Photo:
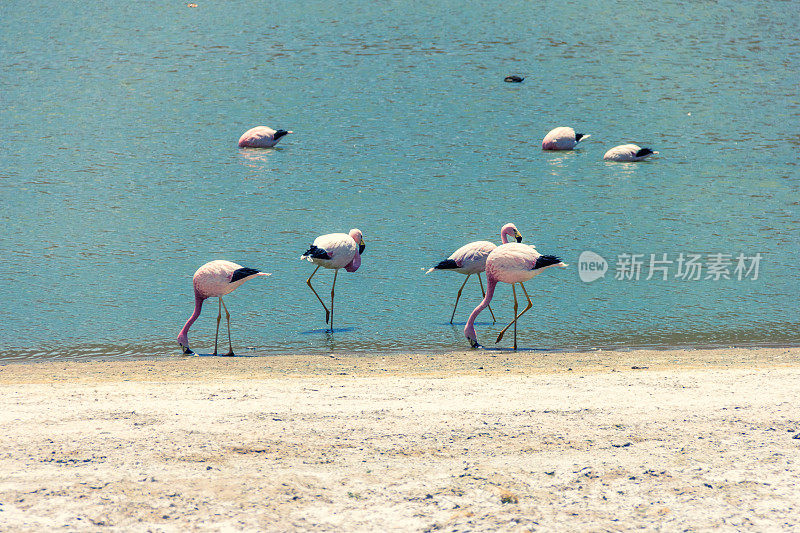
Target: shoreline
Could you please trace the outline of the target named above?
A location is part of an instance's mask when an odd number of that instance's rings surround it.
[[[795,459],[800,448],[800,406],[796,400],[800,371],[800,348],[736,349],[541,354],[479,351],[443,355],[234,357],[177,357],[157,360],[18,363],[0,366],[0,429],[0,529],[10,531],[74,530],[143,531],[414,531],[759,530],[789,530],[800,527],[800,465]]]
[[[61,362],[161,360],[183,355],[174,343],[160,343],[144,349],[141,345],[127,344],[109,341],[112,346],[125,347],[120,351],[106,352],[109,343],[82,345],[72,347],[72,351],[65,351],[59,348],[44,352],[18,347],[3,349],[0,365],[37,363],[50,361]],[[510,347],[482,346],[480,350],[489,353],[509,353],[529,354],[533,356],[566,353],[574,354],[602,352],[663,351],[752,349],[800,349],[800,342],[759,342],[747,343],[726,342],[718,343],[676,344],[619,344],[537,348],[522,348],[515,352]],[[294,349],[287,349],[282,351],[260,352],[251,347],[238,347],[236,357],[244,358],[263,357],[286,357],[300,354],[311,357],[329,355],[333,353],[355,357],[370,357],[377,353],[389,356],[400,356],[410,353],[422,355],[455,355],[474,351],[466,346],[409,350],[400,350],[395,347],[387,348],[376,347],[367,349],[361,346],[356,349],[319,349],[306,351]],[[200,357],[216,357],[201,350]]]
[[[500,350],[468,350],[450,353],[415,353],[371,355],[353,354],[262,356],[185,356],[181,355],[125,360],[121,359],[51,360],[0,363],[0,385],[7,383],[73,382],[110,381],[121,378],[137,381],[162,381],[216,379],[221,377],[255,379],[292,376],[349,375],[356,376],[391,375],[439,377],[463,375],[522,374],[540,374],[566,372],[615,372],[629,370],[674,370],[740,368],[761,368],[800,365],[800,347],[753,348],[735,347],[704,349],[669,349],[597,350],[582,352],[540,352]]]

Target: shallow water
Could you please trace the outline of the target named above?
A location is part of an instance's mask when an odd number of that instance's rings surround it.
[[[570,263],[569,270],[550,270],[526,284],[535,307],[519,321],[520,348],[559,349],[606,347],[800,344],[797,255],[800,240],[799,101],[800,20],[789,15],[789,2],[672,2],[655,9],[619,3],[530,3],[393,2],[389,6],[355,0],[344,4],[305,2],[166,4],[150,2],[108,4],[75,2],[0,4],[5,29],[0,35],[0,119],[5,133],[0,144],[0,240],[2,293],[0,351],[5,361],[49,357],[128,357],[177,353],[175,338],[192,309],[191,275],[204,262],[220,257],[273,273],[273,277],[250,281],[225,299],[233,318],[234,346],[240,354],[457,350],[467,348],[462,325],[481,296],[473,278],[465,289],[454,327],[447,323],[462,275],[423,272],[467,241],[499,238],[499,227],[513,220],[529,243]],[[337,331],[324,333],[324,312],[304,283],[313,266],[298,258],[317,234],[361,228],[368,244],[360,271],[337,277]],[[674,260],[681,254],[731,254],[730,280],[676,278],[677,265],[647,281],[650,254]],[[235,143],[241,133],[259,123],[295,131],[274,150],[239,150]],[[512,315],[511,289],[501,286],[493,303],[498,325],[485,313],[476,325],[480,341],[488,345]],[[550,128],[566,124],[592,136],[573,152],[541,152],[541,139]],[[603,163],[606,149],[629,141],[660,151],[656,159],[636,164]],[[213,347],[216,302],[210,301],[189,334],[193,348],[208,353]],[[589,284],[580,280],[578,256],[588,249],[608,260],[606,276]],[[641,279],[614,280],[620,254],[644,254]],[[735,256],[762,254],[758,278],[735,279]],[[321,295],[328,294],[332,273],[320,271],[314,281]],[[522,84],[503,83],[511,72],[527,77]]]

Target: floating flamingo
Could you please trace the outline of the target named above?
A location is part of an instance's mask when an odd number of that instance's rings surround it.
[[[271,275],[252,268],[243,267],[233,262],[222,260],[214,260],[203,265],[194,273],[193,282],[195,297],[195,310],[179,333],[178,340],[184,354],[194,354],[188,344],[188,332],[190,327],[200,315],[204,299],[212,297],[219,297],[219,310],[215,340],[214,355],[217,355],[218,334],[222,308],[225,308],[228,329],[229,345],[229,351],[228,356],[233,356],[230,333],[230,315],[221,297],[233,291],[247,280],[257,276],[267,276]]]
[[[330,323],[330,331],[333,332],[333,316],[335,283],[340,267],[349,272],[355,272],[361,264],[361,255],[365,249],[362,233],[359,229],[351,229],[349,234],[339,233],[328,234],[317,237],[311,247],[300,257],[318,265],[309,277],[306,283],[321,303],[326,313],[326,324]],[[330,311],[311,284],[311,280],[321,266],[335,271],[331,292],[331,306]]]
[[[625,144],[609,149],[604,155],[604,160],[608,161],[629,162],[641,161],[658,152],[652,150],[648,148],[642,148],[634,144]]]
[[[275,130],[265,126],[257,126],[245,132],[240,138],[238,142],[239,148],[244,147],[267,148],[275,146],[282,137],[293,132],[281,129]]]
[[[458,272],[467,276],[458,292],[450,322],[452,324],[453,320],[462,291],[472,273],[477,274],[483,297],[485,294],[480,274],[484,271],[488,255],[498,246],[488,241],[477,241],[466,244],[457,250],[446,259],[427,271],[426,274],[436,270],[444,270]],[[517,242],[522,242],[522,236],[514,225],[510,223],[501,228],[501,240],[503,244],[508,243],[508,235],[513,236]],[[490,312],[494,321],[496,321],[490,306]]]
[[[549,132],[542,141],[542,150],[572,150],[582,140],[591,136],[574,132],[574,129],[570,127],[557,127]]]
[[[514,349],[517,349],[516,325],[518,318],[532,307],[532,302],[522,282],[530,280],[547,268],[552,266],[567,267],[558,257],[539,254],[533,246],[516,243],[508,243],[498,247],[490,253],[486,261],[487,290],[484,299],[471,313],[465,326],[464,333],[473,348],[479,347],[474,327],[474,322],[482,310],[488,306],[493,296],[496,284],[500,281],[511,284],[514,297],[514,313],[515,317],[498,335],[496,343],[502,339],[505,332],[513,323],[514,327]],[[518,304],[514,287],[515,283],[519,283],[527,299],[528,305],[521,313],[517,314]]]

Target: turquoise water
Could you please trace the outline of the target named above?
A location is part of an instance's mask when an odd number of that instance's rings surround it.
[[[623,2],[355,2],[185,3],[3,2],[0,6],[0,120],[4,134],[0,143],[1,358],[9,360],[177,354],[176,335],[193,309],[191,275],[204,262],[221,257],[274,274],[248,282],[225,300],[232,314],[234,346],[240,354],[406,351],[454,351],[468,348],[462,325],[480,297],[475,279],[465,288],[454,328],[448,322],[462,275],[423,272],[467,241],[499,238],[499,227],[510,221],[543,253],[558,254],[571,269],[550,270],[526,284],[535,308],[520,320],[519,343],[524,350],[610,347],[800,344],[798,252],[800,219],[800,97],[800,17],[792,16],[793,2],[666,2],[655,8]],[[664,254],[762,254],[758,279],[701,280],[667,279],[614,280],[619,254]],[[298,259],[316,235],[361,228],[368,244],[360,271],[337,277],[337,331],[325,334],[324,313],[305,283],[313,265]],[[239,150],[235,144],[241,132],[261,124],[295,131],[274,150]],[[511,288],[501,285],[492,304],[499,324],[482,314],[476,327],[479,340],[488,346],[512,314]],[[564,124],[591,135],[576,152],[542,153],[539,143],[548,130]],[[661,152],[651,161],[635,164],[603,163],[606,149],[629,141]],[[210,301],[189,334],[192,347],[206,354],[212,350],[217,302]],[[609,261],[607,276],[591,283],[580,281],[577,257],[589,249]],[[328,294],[332,273],[322,271],[314,278],[320,295]],[[511,73],[526,76],[521,85],[502,82]]]

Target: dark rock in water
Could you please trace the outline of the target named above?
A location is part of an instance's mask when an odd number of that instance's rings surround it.
[[[525,79],[524,78],[516,75],[511,75],[504,78],[505,83],[506,82],[515,83],[521,82]]]

